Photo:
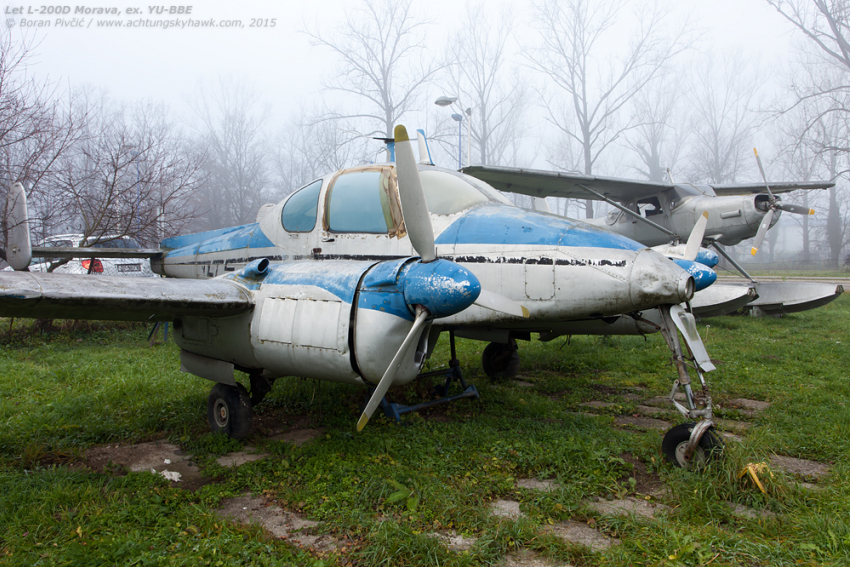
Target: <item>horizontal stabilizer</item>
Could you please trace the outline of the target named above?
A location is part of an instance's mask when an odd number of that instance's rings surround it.
[[[169,320],[183,316],[221,316],[234,315],[250,310],[253,306],[253,298],[249,291],[231,282],[222,280],[186,280],[158,278],[18,272],[0,272],[0,316],[26,318],[106,320],[126,321]]]
[[[32,247],[32,255],[35,257],[58,258],[110,258],[117,259],[150,258],[162,253],[160,249],[106,248],[84,247]]]

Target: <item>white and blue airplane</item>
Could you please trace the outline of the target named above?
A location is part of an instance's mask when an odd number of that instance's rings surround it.
[[[13,317],[172,321],[183,370],[215,382],[207,404],[210,427],[241,439],[249,432],[253,405],[260,402],[278,377],[295,376],[357,384],[375,388],[356,426],[360,431],[379,405],[400,411],[383,400],[388,388],[415,380],[440,334],[447,331],[453,348],[455,335],[490,342],[483,355],[484,369],[494,376],[515,362],[516,341],[538,332],[543,339],[572,334],[663,332],[678,371],[669,400],[689,422],[669,431],[662,446],[670,461],[683,466],[707,457],[721,443],[711,431],[712,411],[703,373],[714,370],[690,315],[683,306],[699,287],[713,281],[713,271],[687,258],[673,261],[635,241],[579,221],[517,208],[486,183],[458,172],[434,167],[419,144],[423,162],[417,163],[407,132],[402,125],[395,130],[395,162],[357,167],[333,173],[304,186],[273,207],[263,207],[256,223],[164,240],[160,250],[150,251],[152,267],[163,279],[31,273],[25,271],[33,252],[27,227],[23,188],[17,183],[10,195],[14,228],[6,255],[15,272],[0,272],[0,316]],[[89,256],[91,250],[50,248],[49,255]],[[235,369],[249,374],[250,392],[234,378]],[[673,398],[680,387],[686,395],[685,406]],[[691,374],[696,373],[703,390],[692,389]],[[478,397],[474,387],[469,388],[458,397]],[[451,360],[452,376],[461,378],[456,360]]]

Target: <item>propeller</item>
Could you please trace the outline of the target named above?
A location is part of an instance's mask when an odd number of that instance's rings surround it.
[[[814,215],[815,213],[814,209],[791,204],[781,203],[775,196],[770,189],[763,166],[756,148],[754,148],[755,157],[769,197],[769,209],[767,213],[763,218],[756,235],[751,249],[751,253],[754,257],[760,247],[773,220],[776,211],[785,211],[793,214]]]
[[[684,259],[692,261],[695,260],[700,250],[705,233],[708,221],[708,213],[706,210],[698,219],[687,241],[684,254]]]
[[[8,243],[6,251],[6,260],[15,271],[27,271],[32,258],[32,249],[29,228],[26,198],[26,193],[23,186],[20,182],[15,182],[8,193],[8,202],[9,220]]]
[[[400,125],[395,128],[396,171],[403,218],[412,246],[421,259],[409,265],[399,276],[406,304],[414,307],[415,315],[413,324],[371,396],[357,424],[358,432],[364,428],[395,379],[400,366],[430,320],[459,313],[474,303],[485,308],[527,318],[529,314],[527,309],[504,296],[482,290],[476,276],[455,262],[437,258],[433,230],[417,165],[410,140],[405,127]]]

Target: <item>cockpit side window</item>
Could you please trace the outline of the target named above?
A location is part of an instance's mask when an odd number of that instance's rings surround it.
[[[385,234],[395,228],[389,195],[389,170],[382,169],[349,172],[338,176],[334,181],[327,198],[327,223],[329,231],[338,232],[353,232]]]
[[[422,170],[420,175],[428,209],[431,213],[441,215],[449,215],[463,210],[475,205],[488,202],[488,197],[479,189],[470,183],[468,179],[449,173],[437,170]]]
[[[655,196],[639,200],[636,202],[643,217],[648,217],[656,215],[663,214],[663,211],[659,199]]]
[[[313,230],[316,224],[319,194],[322,186],[322,180],[317,180],[292,194],[284,206],[281,215],[281,221],[284,229],[290,232],[309,232]]]

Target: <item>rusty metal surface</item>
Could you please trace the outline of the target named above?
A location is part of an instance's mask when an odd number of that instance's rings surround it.
[[[246,312],[254,306],[252,292],[232,282],[220,280],[183,280],[163,278],[129,278],[117,276],[95,276],[17,272],[0,272],[0,316],[11,317],[111,320],[171,320],[179,316],[226,316]]]

